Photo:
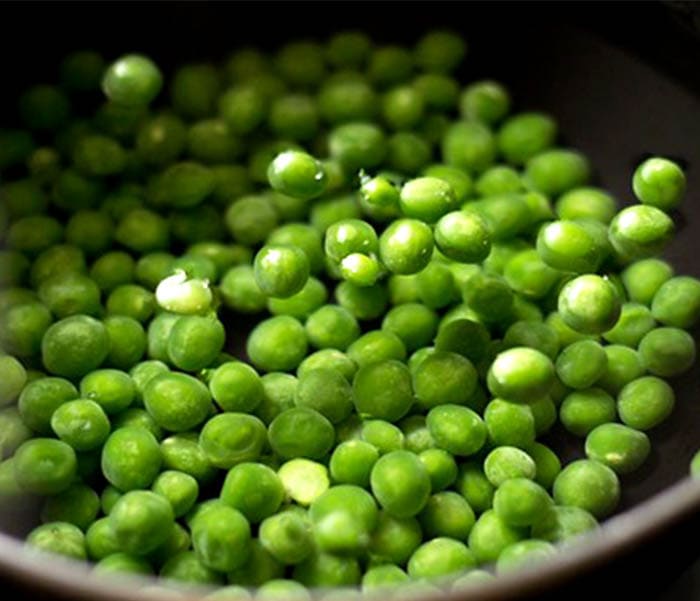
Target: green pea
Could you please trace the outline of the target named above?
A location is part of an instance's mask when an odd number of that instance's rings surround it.
[[[153,483],[151,489],[156,493],[167,499],[172,508],[176,518],[182,517],[190,511],[194,505],[199,495],[199,485],[196,479],[192,476],[183,472],[172,470],[167,470],[160,473]]]
[[[496,143],[493,135],[488,127],[476,121],[460,121],[449,126],[442,139],[441,148],[443,161],[449,165],[463,169],[471,173],[481,173],[493,164],[496,154]]]
[[[372,470],[370,478],[372,491],[382,508],[391,515],[398,518],[405,518],[415,516],[421,511],[428,499],[430,491],[430,479],[426,468],[414,454],[401,450],[397,450],[382,456],[375,464]]]
[[[390,129],[401,130],[413,129],[422,119],[424,112],[425,104],[422,95],[413,87],[409,85],[403,85],[392,88],[384,94],[381,104],[381,109],[383,120]]]
[[[620,391],[617,398],[617,408],[622,422],[626,425],[635,429],[645,431],[655,427],[666,419],[672,411],[675,404],[675,395],[672,388],[663,380],[654,376],[644,376],[633,380],[626,384]]]
[[[672,238],[674,230],[674,222],[662,211],[653,206],[645,205],[635,205],[626,208],[619,212],[610,223],[609,230],[609,239],[616,252],[624,259],[639,259],[658,254],[665,248]]]
[[[78,527],[72,524],[60,521],[53,521],[34,528],[27,537],[26,544],[30,549],[43,552],[67,557],[76,560],[85,560],[87,557],[84,533]]]
[[[164,468],[181,471],[192,476],[202,485],[211,481],[216,474],[216,469],[209,461],[204,452],[198,443],[198,433],[192,432],[169,436],[160,443],[160,452],[162,456],[162,464]]]
[[[566,192],[572,189],[586,184],[590,176],[590,166],[586,158],[578,151],[563,149],[552,149],[537,154],[528,160],[525,169],[525,176],[535,190],[551,196],[555,196]]]
[[[618,320],[621,310],[621,304],[615,290],[607,279],[596,275],[582,275],[570,281],[562,288],[558,298],[558,307],[561,317],[568,326],[581,333],[588,334],[598,334],[610,330]]]
[[[537,251],[544,262],[553,268],[578,273],[589,273],[597,271],[605,257],[605,249],[598,244],[588,225],[583,222],[562,220],[552,222],[541,229],[538,234],[537,241]]]
[[[100,448],[110,433],[110,422],[103,408],[93,400],[81,399],[65,402],[57,408],[51,417],[51,427],[58,437],[77,451],[86,451]]]
[[[409,78],[413,69],[414,58],[408,49],[395,45],[386,45],[374,49],[370,55],[367,70],[370,80],[378,87],[383,88],[403,82]]]
[[[535,540],[522,540],[507,547],[501,552],[496,565],[497,574],[514,571],[534,565],[541,564],[551,558],[557,553],[557,549],[551,544],[545,541]]]
[[[496,398],[490,401],[484,411],[483,418],[488,432],[489,440],[497,445],[505,445],[514,446],[526,449],[535,441],[536,430],[533,412],[529,406],[511,402]]]
[[[413,392],[410,373],[405,365],[394,359],[389,359],[368,364],[360,367],[353,380],[353,402],[358,413],[363,416],[386,420],[392,422],[397,421],[408,412],[413,403]]]
[[[424,360],[413,373],[413,385],[417,406],[425,410],[439,405],[448,404],[461,405],[466,404],[476,390],[477,380],[477,374],[476,370],[470,361],[457,353],[442,351],[436,351]]]
[[[525,537],[521,529],[507,525],[499,515],[493,510],[488,510],[481,514],[471,530],[468,541],[468,546],[478,562],[492,562],[496,561],[504,549]]]
[[[204,565],[216,571],[229,572],[244,564],[249,555],[251,546],[251,536],[249,523],[239,511],[225,505],[217,505],[196,517],[192,524],[192,539],[193,547],[197,556]]]
[[[263,292],[269,296],[286,298],[300,291],[308,279],[310,270],[306,253],[294,246],[279,246],[267,245],[256,254],[254,264],[254,272],[256,281]]]
[[[487,428],[480,416],[471,409],[457,405],[444,404],[433,408],[429,411],[426,420],[429,431],[437,446],[455,455],[466,456],[472,455],[479,451],[486,442],[487,434]]]
[[[533,459],[524,451],[515,447],[509,446],[500,446],[489,452],[484,461],[484,473],[491,485],[497,488],[509,479],[516,478],[523,478],[534,479],[536,475],[536,465]]]
[[[78,378],[96,369],[105,359],[109,351],[109,342],[106,329],[102,323],[93,318],[86,315],[75,315],[61,320],[49,327],[44,335],[41,347],[43,363],[47,370],[53,374],[70,378]]]
[[[653,157],[646,160],[638,166],[633,175],[632,184],[634,193],[641,203],[652,206],[667,212],[676,208],[682,200],[686,190],[686,180],[684,172],[677,164],[670,160],[660,157]]]
[[[125,492],[150,486],[155,479],[160,470],[162,458],[158,443],[153,435],[148,431],[139,427],[126,427],[114,431],[107,439],[102,449],[101,467],[106,479],[117,488]]]
[[[605,465],[588,459],[582,459],[573,462],[566,466],[557,477],[554,483],[553,492],[555,501],[561,505],[578,507],[587,511],[599,519],[607,516],[613,511],[619,501],[620,491],[619,482],[615,472]]]
[[[147,105],[157,96],[162,86],[163,78],[157,66],[148,58],[142,55],[130,54],[122,57],[110,65],[103,76],[102,83],[103,92],[113,101],[123,105]]]
[[[514,169],[508,166],[502,165],[495,165],[483,172],[479,177],[475,184],[475,190],[480,197],[487,197],[497,195],[521,192],[524,187],[520,174]]]
[[[643,464],[650,452],[650,443],[646,434],[621,424],[609,423],[598,426],[588,434],[585,444],[586,454],[589,458],[600,462],[608,466],[618,474],[625,474],[635,471]]]
[[[616,210],[616,200],[611,194],[604,190],[592,187],[582,187],[572,189],[559,197],[556,202],[555,209],[560,220],[572,220],[591,219],[607,224],[614,218]]]
[[[258,463],[243,462],[236,465],[228,472],[221,491],[220,497],[223,502],[241,512],[250,523],[259,523],[279,510],[285,495],[283,484],[279,477],[273,470],[266,466]]]
[[[549,513],[533,526],[532,531],[533,537],[555,543],[567,544],[575,540],[579,536],[597,529],[598,523],[595,517],[585,509],[572,505],[555,505]]]
[[[323,415],[312,409],[305,407],[297,407],[281,412],[271,423],[268,430],[268,439],[273,449],[280,457],[288,459],[299,457],[306,457],[312,459],[318,459],[326,455],[333,445],[335,434],[332,425]]]
[[[455,79],[447,75],[440,73],[424,73],[419,75],[413,80],[412,85],[422,95],[426,109],[442,112],[449,111],[453,109],[457,106],[459,98],[459,84]]]
[[[289,316],[282,315],[270,318],[259,323],[253,330],[248,338],[246,350],[254,366],[266,372],[275,371],[290,371],[296,368],[307,354],[307,338],[303,327],[299,321]]]
[[[449,72],[455,69],[463,59],[467,51],[467,47],[462,37],[453,32],[446,30],[432,30],[424,34],[417,42],[414,50],[416,63],[424,70],[437,73]]]
[[[38,291],[40,300],[60,319],[80,314],[95,316],[99,314],[101,309],[100,302],[100,291],[96,283],[83,274],[67,272],[54,275],[45,279],[40,285]]]
[[[700,317],[700,282],[697,278],[686,276],[679,276],[668,279],[660,285],[654,294],[651,304],[652,314],[655,319],[667,326],[687,329],[693,327]]]
[[[473,511],[465,499],[456,492],[447,491],[434,494],[430,497],[426,505],[419,515],[419,519],[426,535],[431,538],[446,537],[461,541],[466,542],[476,519]]]
[[[651,330],[641,339],[638,349],[639,355],[644,365],[651,374],[663,377],[673,377],[681,374],[688,370],[693,364],[696,356],[695,343],[691,335],[678,328],[664,327]]]
[[[459,104],[461,116],[466,119],[471,119],[492,125],[502,120],[509,112],[511,101],[508,91],[498,82],[487,80],[472,83],[464,89],[461,95]]]
[[[145,407],[159,425],[172,432],[184,432],[202,423],[209,414],[211,407],[211,396],[206,386],[196,379],[185,374],[168,372],[154,377],[146,384],[143,393],[143,399]]]
[[[438,537],[418,547],[409,560],[407,568],[409,575],[413,578],[435,578],[464,571],[475,566],[476,562],[474,555],[465,544],[447,537]]]
[[[16,451],[13,460],[13,466],[16,483],[22,491],[42,495],[54,495],[62,492],[70,486],[76,475],[77,465],[76,455],[72,447],[61,441],[47,438],[36,438],[23,442]]]
[[[217,467],[227,469],[244,462],[255,461],[259,459],[266,440],[266,433],[264,425],[261,420],[256,417],[242,413],[227,413],[216,415],[208,420],[202,428],[199,437],[199,445],[210,463]]]

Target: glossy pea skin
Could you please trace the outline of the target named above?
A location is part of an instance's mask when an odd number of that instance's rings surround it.
[[[305,253],[297,247],[268,245],[264,247],[256,254],[254,262],[254,272],[256,281],[263,292],[270,296],[284,298],[288,297],[300,291],[308,279],[310,271],[308,259]]]
[[[598,388],[590,388],[585,390],[574,391],[565,397],[559,411],[560,420],[568,431],[577,436],[586,436],[595,426],[614,421],[616,414],[615,400],[606,392]]]
[[[464,571],[475,566],[476,560],[473,554],[465,544],[447,537],[437,537],[418,547],[409,560],[407,568],[409,575],[413,578],[435,578]]]
[[[522,346],[536,349],[554,360],[558,354],[560,344],[555,331],[544,323],[533,322],[529,321],[517,321],[509,326],[505,333],[503,340],[506,348],[510,348]]]
[[[161,452],[158,443],[153,435],[148,431],[139,427],[125,427],[114,431],[107,439],[102,449],[101,463],[102,471],[106,479],[117,488],[123,491],[145,488],[151,485],[159,472],[162,460]]]
[[[370,476],[371,489],[375,497],[384,510],[396,518],[407,518],[417,515],[427,502],[430,492],[430,479],[426,468],[414,454],[406,451],[398,450],[384,455],[375,463]]]
[[[550,359],[539,351],[525,347],[518,347],[502,352],[496,357],[489,370],[487,379],[489,390],[496,396],[515,402],[528,402],[533,401],[546,395],[553,383],[554,375],[554,368]]]
[[[313,541],[311,529],[311,525],[305,515],[292,511],[282,511],[267,518],[260,524],[259,538],[262,545],[275,559],[286,565],[292,565],[300,563],[312,553],[313,547]]]
[[[228,469],[239,463],[259,460],[266,438],[266,432],[263,422],[256,417],[246,414],[228,412],[216,415],[208,420],[203,426],[199,435],[199,445],[204,454],[211,464],[219,468]]]
[[[177,367],[185,371],[195,372],[210,365],[222,350],[225,342],[225,332],[223,324],[217,319],[194,315],[188,315],[182,317],[175,322],[168,337],[167,346],[167,352],[171,362]]]
[[[67,489],[76,476],[77,462],[75,451],[66,443],[54,439],[44,438],[33,438],[22,443],[16,451],[13,458],[13,466],[15,479],[21,490],[30,493],[42,495],[48,495],[57,494]]]
[[[449,258],[464,263],[477,263],[483,261],[491,251],[491,236],[486,223],[478,214],[466,213],[462,211],[454,211],[446,214],[439,219],[434,230],[435,242],[438,249]]]
[[[280,371],[290,371],[296,368],[306,355],[308,344],[306,334],[302,325],[299,321],[289,316],[275,316],[259,323],[249,335],[246,348],[247,353],[255,367],[265,372]]]
[[[525,176],[536,190],[551,196],[555,196],[582,185],[586,184],[590,176],[590,166],[586,158],[576,151],[565,149],[554,149],[539,153],[528,160],[525,170]]]
[[[496,153],[496,143],[493,135],[488,127],[476,121],[459,121],[450,126],[443,136],[441,144],[442,157],[446,164],[464,169],[471,173],[480,173],[493,164]]]
[[[323,415],[312,409],[305,407],[296,407],[282,412],[270,424],[268,430],[268,440],[274,451],[281,457],[287,459],[298,457],[305,457],[311,459],[318,459],[324,456],[331,448],[335,439],[335,433],[332,425]]]
[[[271,468],[259,463],[244,462],[236,465],[228,472],[221,491],[220,497],[223,502],[241,512],[250,523],[257,524],[278,511],[285,497],[285,493],[282,482],[279,477]]]
[[[613,328],[609,331],[603,334],[603,338],[610,343],[625,345],[633,348],[636,347],[643,337],[654,328],[656,324],[651,311],[647,306],[637,303],[623,303],[619,319]]]
[[[641,360],[651,374],[663,377],[672,377],[680,375],[689,369],[693,365],[696,355],[695,342],[691,335],[678,328],[664,327],[650,330],[639,342],[638,350]]]
[[[390,359],[368,364],[358,370],[353,380],[353,400],[356,410],[361,416],[382,419],[392,422],[397,421],[409,411],[413,403],[413,391],[410,372],[404,364],[394,359]]]
[[[453,209],[457,208],[457,200],[451,185],[442,179],[434,177],[420,177],[408,181],[402,188],[400,194],[400,206],[404,215],[409,218],[418,219],[427,223],[434,223],[446,213]]]
[[[622,424],[610,423],[598,426],[587,435],[585,447],[587,457],[600,462],[611,468],[619,475],[631,473],[636,470],[644,463],[650,452],[651,448],[650,442],[646,434]]]
[[[652,317],[667,326],[688,329],[693,327],[700,318],[700,279],[688,276],[677,276],[666,280],[657,289],[651,302]]]
[[[70,523],[59,521],[55,521],[35,527],[27,537],[26,544],[29,549],[57,555],[76,560],[83,560],[87,558],[84,535],[80,528]]]
[[[494,510],[488,510],[480,515],[470,533],[468,541],[469,547],[478,562],[491,562],[496,561],[501,552],[510,545],[515,543],[524,538],[523,530],[507,525]]]
[[[605,249],[600,246],[585,223],[575,221],[562,220],[552,222],[540,229],[537,239],[537,250],[543,261],[553,268],[578,273],[592,273],[597,271],[605,256]]]
[[[326,180],[326,174],[320,162],[310,155],[299,151],[286,151],[276,156],[270,164],[268,171],[268,179],[273,189],[288,195],[304,199],[309,199],[319,195],[324,191]]]
[[[660,253],[670,241],[674,232],[674,222],[661,210],[649,205],[635,205],[625,208],[614,217],[609,226],[609,239],[616,252],[624,259],[642,259]]]
[[[156,493],[167,499],[171,506],[175,517],[178,518],[187,514],[194,505],[199,495],[199,485],[196,479],[192,476],[188,474],[174,470],[165,470],[159,474],[153,483],[151,489]]]
[[[553,502],[544,488],[531,480],[526,478],[512,478],[502,483],[495,492],[494,499],[494,511],[506,524],[516,527],[524,527],[531,526],[536,523],[551,510]]]
[[[379,237],[379,253],[382,263],[393,273],[404,275],[416,273],[422,270],[429,263],[432,253],[434,244],[432,231],[429,226],[419,220],[406,218],[397,220],[391,223]]]
[[[466,456],[474,454],[480,450],[486,442],[487,434],[487,429],[481,417],[471,409],[457,405],[446,404],[435,407],[429,411],[426,421],[429,430],[437,446],[455,455]]]
[[[97,368],[105,359],[109,351],[109,342],[106,330],[103,324],[97,320],[86,315],[74,315],[57,322],[48,328],[42,340],[42,360],[48,371],[56,375],[72,378],[80,377]]]
[[[593,219],[606,224],[610,222],[616,213],[616,201],[607,191],[597,188],[587,186],[573,189],[560,196],[555,203],[555,209],[559,218],[563,220]]]
[[[351,173],[361,168],[367,169],[377,167],[384,158],[387,150],[385,135],[379,127],[371,123],[362,121],[354,121],[349,123],[340,125],[330,131],[328,142],[331,157],[338,160],[347,172]]]
[[[618,320],[621,309],[621,304],[614,288],[605,278],[595,275],[582,275],[568,282],[559,293],[558,302],[559,313],[566,324],[578,332],[585,334],[598,334],[610,330]]]
[[[635,195],[642,204],[653,206],[666,212],[673,210],[679,205],[684,196],[686,188],[686,180],[685,175],[681,168],[671,160],[660,157],[653,157],[646,160],[637,167],[632,177],[632,187]]]
[[[245,562],[250,552],[250,545],[251,539],[249,523],[239,511],[225,505],[219,505],[196,517],[192,525],[192,541],[195,552],[202,563],[213,570],[227,572],[237,568]]]
[[[495,398],[489,402],[484,411],[483,418],[488,432],[489,440],[496,445],[507,445],[527,449],[529,445],[534,444],[536,432],[533,413],[529,406]]]
[[[556,369],[557,375],[563,384],[573,389],[584,389],[593,386],[604,373],[607,367],[607,356],[603,347],[598,343],[592,340],[583,340],[570,344],[562,350],[556,361]]]
[[[422,409],[426,410],[441,404],[454,404],[461,405],[466,403],[475,391],[478,379],[476,370],[470,361],[458,354],[444,351],[437,351],[422,362],[413,374],[413,387],[416,398],[416,405]]]
[[[455,352],[469,359],[474,363],[478,362],[485,356],[490,340],[490,334],[487,328],[479,322],[469,319],[457,318],[440,324],[435,341],[435,350],[441,350]]]
[[[554,483],[553,490],[554,500],[561,505],[578,507],[587,511],[597,518],[604,518],[612,512],[618,503],[620,494],[620,485],[615,472],[603,464],[589,459],[581,459],[568,464],[557,477]]]
[[[533,459],[524,451],[512,446],[500,446],[489,452],[484,461],[483,467],[484,473],[490,484],[496,488],[511,478],[523,478],[534,479],[536,475],[536,465]]]
[[[242,362],[227,362],[216,368],[208,382],[209,389],[214,400],[224,411],[241,412],[252,412],[259,406],[263,399],[264,393],[264,386],[257,372],[250,366]]]
[[[375,447],[369,443],[361,440],[350,440],[341,443],[335,448],[331,456],[329,466],[331,476],[335,482],[355,485],[367,488],[370,482],[370,474],[373,467],[379,457],[379,453]]]
[[[174,432],[184,432],[202,423],[211,410],[211,397],[209,391],[205,385],[193,377],[182,373],[163,373],[152,378],[145,387],[143,394],[144,405],[156,422],[165,429]]]
[[[525,163],[534,156],[552,145],[557,135],[557,123],[550,117],[544,113],[520,113],[508,118],[502,125],[498,133],[497,140],[499,149],[508,162],[518,165]]]
[[[675,395],[672,388],[663,380],[655,376],[644,376],[631,381],[620,390],[617,399],[617,406],[621,421],[626,425],[635,429],[643,431],[650,430],[665,420],[671,413],[675,404]]]
[[[60,439],[68,444],[76,451],[87,451],[99,448],[106,439],[110,431],[110,422],[101,406],[92,400],[78,399],[63,404],[55,410],[51,418],[51,426],[53,430]]]
[[[414,351],[429,344],[436,332],[438,319],[436,313],[431,309],[420,303],[406,303],[394,307],[385,314],[382,323],[382,329],[390,331],[397,335],[402,340],[407,351]]]
[[[122,57],[111,65],[104,74],[102,81],[102,87],[107,96],[114,102],[122,105],[133,106],[147,105],[156,97],[162,87],[163,79],[158,67],[148,58],[142,55],[130,54]]]
[[[419,520],[426,535],[431,538],[446,537],[461,541],[466,542],[476,519],[473,511],[466,500],[458,493],[451,491],[444,491],[432,495],[419,515]]]

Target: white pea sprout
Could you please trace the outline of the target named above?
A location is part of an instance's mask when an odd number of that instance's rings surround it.
[[[164,309],[171,312],[181,314],[201,314],[211,308],[213,297],[208,281],[196,278],[189,278],[185,271],[177,270],[174,274],[163,279],[158,285],[155,293],[158,304]]]

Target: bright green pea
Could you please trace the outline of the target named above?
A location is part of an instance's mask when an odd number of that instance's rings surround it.
[[[589,458],[600,462],[608,466],[618,474],[626,474],[634,471],[642,465],[650,453],[651,448],[649,440],[646,434],[621,424],[609,423],[598,426],[588,434],[585,444],[586,454]]]
[[[156,493],[167,499],[173,510],[175,517],[178,518],[187,514],[194,505],[199,495],[199,485],[196,479],[192,476],[183,472],[172,470],[167,470],[160,473],[153,483],[151,489]]]
[[[270,424],[268,430],[268,440],[274,451],[281,457],[287,459],[298,457],[305,457],[311,459],[320,459],[329,452],[335,439],[335,433],[332,425],[323,415],[312,409],[305,407],[295,407],[281,412]]]
[[[110,432],[110,422],[102,407],[92,400],[82,399],[77,399],[65,403],[58,407],[51,417],[51,427],[58,437],[77,451],[86,451],[99,448],[107,438]]]
[[[448,452],[442,449],[434,448],[426,448],[419,453],[419,458],[428,471],[431,482],[431,491],[436,492],[441,491],[455,483],[458,473],[458,467],[455,458]],[[405,446],[411,450],[409,444]]]
[[[446,131],[442,139],[441,148],[443,161],[449,165],[461,168],[471,173],[480,173],[492,165],[496,154],[496,143],[493,135],[488,127],[476,121],[460,121],[451,125]]]
[[[641,203],[652,206],[667,212],[676,208],[683,199],[686,188],[686,177],[680,166],[668,159],[660,157],[653,157],[646,160],[638,166],[633,175],[632,184],[634,193]]]
[[[566,220],[592,219],[607,224],[614,218],[616,210],[616,200],[611,194],[604,190],[592,187],[582,187],[572,189],[559,197],[556,202],[555,209],[559,219]]]
[[[75,451],[68,444],[54,439],[42,438],[35,438],[23,442],[16,451],[13,460],[13,466],[15,479],[21,490],[34,494],[45,495],[54,495],[62,492],[69,487],[76,475],[77,463]]]
[[[483,80],[471,84],[464,89],[461,95],[459,105],[461,116],[466,119],[479,121],[489,125],[492,125],[502,120],[509,112],[511,101],[508,91],[499,83],[495,81]]]
[[[473,511],[464,497],[455,492],[445,491],[432,495],[419,515],[419,520],[426,536],[430,538],[447,537],[460,541],[466,542],[476,519]]]
[[[255,278],[255,273],[253,267],[249,265],[238,265],[228,270],[222,277],[219,288],[225,306],[236,311],[244,314],[261,312],[265,307],[268,300],[266,295],[260,288]]]
[[[362,440],[371,444],[376,448],[381,455],[404,448],[404,436],[402,430],[388,421],[377,419],[371,420],[363,420],[360,432],[360,436]]]
[[[688,276],[679,276],[668,279],[660,285],[654,294],[651,304],[652,314],[654,318],[665,325],[674,327],[687,329],[693,327],[700,318],[700,279]]]
[[[241,512],[222,504],[213,507],[195,518],[192,524],[192,539],[193,547],[197,556],[204,565],[216,571],[229,572],[242,565],[247,559],[250,552],[251,540],[250,525]]]
[[[244,462],[236,465],[228,472],[221,491],[220,498],[223,502],[241,512],[251,524],[260,523],[266,518],[276,513],[284,500],[285,492],[282,482],[279,477],[271,468],[258,463]]]
[[[154,481],[160,470],[162,458],[158,443],[153,435],[145,429],[140,427],[125,427],[114,431],[107,439],[102,449],[102,457],[101,461],[102,471],[106,479],[117,488],[124,492],[147,487]]]
[[[661,210],[649,205],[634,205],[621,210],[609,224],[609,239],[616,252],[625,260],[639,259],[658,254],[665,248],[672,238],[674,230],[674,222]]]
[[[76,560],[87,560],[87,555],[84,533],[76,526],[67,522],[53,521],[34,528],[27,536],[26,545],[32,550],[63,556]]]
[[[490,484],[497,488],[506,481],[512,478],[523,478],[534,479],[536,475],[536,465],[533,459],[524,451],[515,447],[509,446],[500,446],[492,450],[486,457],[484,461],[484,473]]]
[[[497,574],[506,573],[535,565],[542,564],[551,558],[557,553],[557,549],[549,542],[531,539],[533,540],[523,540],[508,546],[502,551],[498,559],[496,566]]]
[[[208,382],[209,389],[215,401],[224,411],[239,412],[252,412],[259,406],[263,399],[264,393],[263,383],[254,368],[242,362],[227,362],[216,368]]]
[[[570,281],[562,288],[558,298],[558,307],[559,313],[566,324],[578,332],[585,334],[598,334],[610,330],[618,320],[621,310],[620,300],[615,290],[606,278],[595,275],[582,275]]]
[[[468,359],[456,353],[444,351],[436,351],[424,360],[413,373],[413,387],[416,398],[416,405],[423,410],[427,410],[439,405],[449,404],[460,405],[466,404],[475,391],[478,379],[476,370]]]
[[[468,213],[461,211],[454,211],[441,216],[434,229],[435,243],[438,249],[449,258],[464,263],[478,263],[484,260],[489,254],[491,250],[491,236],[486,223],[478,214]]]
[[[429,431],[437,446],[455,455],[464,456],[472,455],[479,451],[486,442],[487,434],[487,428],[480,416],[469,408],[457,405],[445,404],[433,408],[429,411],[426,420]]]
[[[404,364],[394,359],[390,359],[368,364],[360,367],[353,380],[353,402],[358,413],[364,417],[369,417],[393,422],[398,420],[409,411],[414,399],[410,372]]]
[[[643,337],[654,328],[655,324],[654,318],[651,311],[647,306],[637,303],[623,303],[620,316],[614,327],[610,331],[603,333],[603,338],[607,341],[614,344],[619,344],[635,348]]]
[[[407,570],[410,576],[415,579],[426,578],[431,579],[464,571],[476,566],[476,558],[470,549],[463,543],[448,537],[437,537],[418,547],[409,560]]]
[[[672,411],[675,404],[675,395],[672,388],[663,380],[654,376],[644,376],[633,380],[625,385],[620,391],[617,398],[617,408],[622,422],[626,425],[635,429],[645,431],[655,427],[666,419]]]
[[[552,149],[537,154],[528,160],[525,169],[525,176],[534,189],[550,196],[556,196],[572,189],[586,184],[590,176],[590,166],[588,160],[578,151],[564,149]]]
[[[256,417],[242,413],[227,413],[216,415],[208,420],[202,428],[199,437],[199,445],[211,464],[220,468],[227,469],[244,462],[255,461],[259,459],[266,440],[266,432],[263,422]]]
[[[511,402],[496,398],[490,401],[484,411],[483,418],[488,432],[489,440],[496,445],[505,445],[514,446],[526,449],[535,441],[536,428],[533,412],[529,406]]]
[[[547,394],[553,383],[554,377],[554,368],[551,361],[548,357],[537,350],[525,347],[518,347],[504,351],[497,355],[489,370],[487,379],[489,390],[496,396],[515,402],[531,402]]]
[[[694,340],[690,334],[678,328],[668,327],[651,329],[641,340],[638,347],[639,356],[649,372],[654,375],[664,377],[673,377],[682,374],[692,366],[695,360],[696,353]]]
[[[184,432],[202,423],[210,413],[211,407],[211,396],[206,386],[193,377],[182,373],[165,373],[156,376],[149,380],[143,392],[143,399],[145,407],[159,425],[172,432]]]
[[[603,347],[593,340],[581,340],[565,347],[558,356],[556,362],[556,369],[557,375],[563,384],[573,389],[584,389],[593,386],[605,372],[607,367],[607,356]]]
[[[256,254],[254,262],[254,272],[256,281],[263,292],[269,296],[286,298],[300,291],[308,279],[310,270],[309,264],[306,254],[296,246],[279,246],[267,245]]]
[[[605,257],[604,248],[600,246],[585,223],[578,221],[561,220],[552,222],[540,229],[537,239],[537,251],[544,262],[554,269],[579,273],[589,273],[596,272]]]
[[[399,518],[405,518],[417,515],[425,505],[430,493],[430,479],[426,468],[415,455],[407,451],[397,450],[382,456],[375,464],[371,472],[370,481],[373,494],[383,509],[393,516]]]
[[[130,54],[122,57],[110,65],[103,76],[102,83],[102,89],[111,100],[119,104],[131,106],[138,105],[147,105],[157,96],[162,86],[163,78],[157,66],[148,58],[142,55]]]
[[[248,337],[246,351],[254,366],[261,370],[268,372],[275,371],[290,371],[295,369],[301,362],[306,355],[308,345],[305,330],[299,321],[289,316],[281,315],[264,320],[257,325]]]
[[[43,363],[47,370],[53,374],[70,378],[78,378],[96,369],[105,359],[109,351],[109,341],[106,329],[100,321],[86,315],[73,315],[55,323],[47,329],[42,341],[41,349]]]
[[[484,325],[471,319],[456,318],[440,324],[435,341],[435,350],[454,352],[463,356],[474,362],[480,361],[484,356],[490,341],[490,333]]]
[[[559,415],[561,422],[567,430],[577,436],[585,436],[594,428],[602,424],[614,421],[616,416],[615,400],[604,390],[597,388],[574,391],[565,397],[560,408]]]
[[[169,436],[160,443],[160,450],[162,457],[162,464],[164,468],[181,471],[195,477],[201,486],[212,480],[216,474],[216,469],[209,461],[204,452],[198,443],[198,432],[192,432]]]
[[[350,440],[341,443],[336,447],[331,456],[329,466],[331,476],[337,483],[351,484],[367,488],[370,482],[370,473],[379,456],[377,449],[370,443],[360,440]]]
[[[553,495],[556,502],[561,505],[578,507],[587,511],[599,519],[608,516],[615,508],[620,498],[620,485],[615,472],[605,465],[588,459],[582,459],[573,462],[566,466],[556,478],[553,488]]]
[[[494,510],[488,510],[481,514],[471,530],[468,541],[469,548],[478,562],[495,562],[504,549],[524,538],[523,530],[507,525]]]
[[[379,241],[379,252],[381,260],[388,270],[394,273],[403,275],[417,273],[427,265],[431,258],[433,247],[433,236],[429,226],[422,222],[414,219],[400,219],[391,223],[381,235]]]

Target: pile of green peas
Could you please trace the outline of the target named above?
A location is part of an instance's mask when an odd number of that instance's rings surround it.
[[[0,129],[0,495],[6,503],[30,495],[43,498],[39,525],[25,539],[30,550],[91,562],[98,574],[158,575],[162,587],[214,586],[210,599],[308,599],[311,588],[355,587],[356,594],[393,590],[427,592],[463,587],[547,559],[616,511],[624,476],[641,468],[650,452],[653,431],[675,407],[671,380],[694,365],[695,341],[687,331],[700,320],[700,282],[658,258],[673,236],[673,215],[685,193],[685,173],[662,156],[647,159],[632,174],[632,191],[639,202],[619,211],[613,195],[593,185],[589,160],[575,149],[557,146],[558,128],[552,115],[514,111],[505,86],[491,79],[463,84],[455,74],[466,54],[466,42],[449,31],[429,31],[411,47],[377,44],[360,32],[348,30],[321,41],[290,42],[269,55],[251,47],[236,51],[222,64],[186,64],[167,79],[148,57],[128,54],[109,64],[95,51],[74,52],[61,63],[59,84],[32,86],[18,100],[23,129]],[[557,427],[580,439],[583,457],[564,466],[546,436]],[[242,341],[239,324],[253,319],[256,325]],[[700,475],[700,453],[690,469]]]

